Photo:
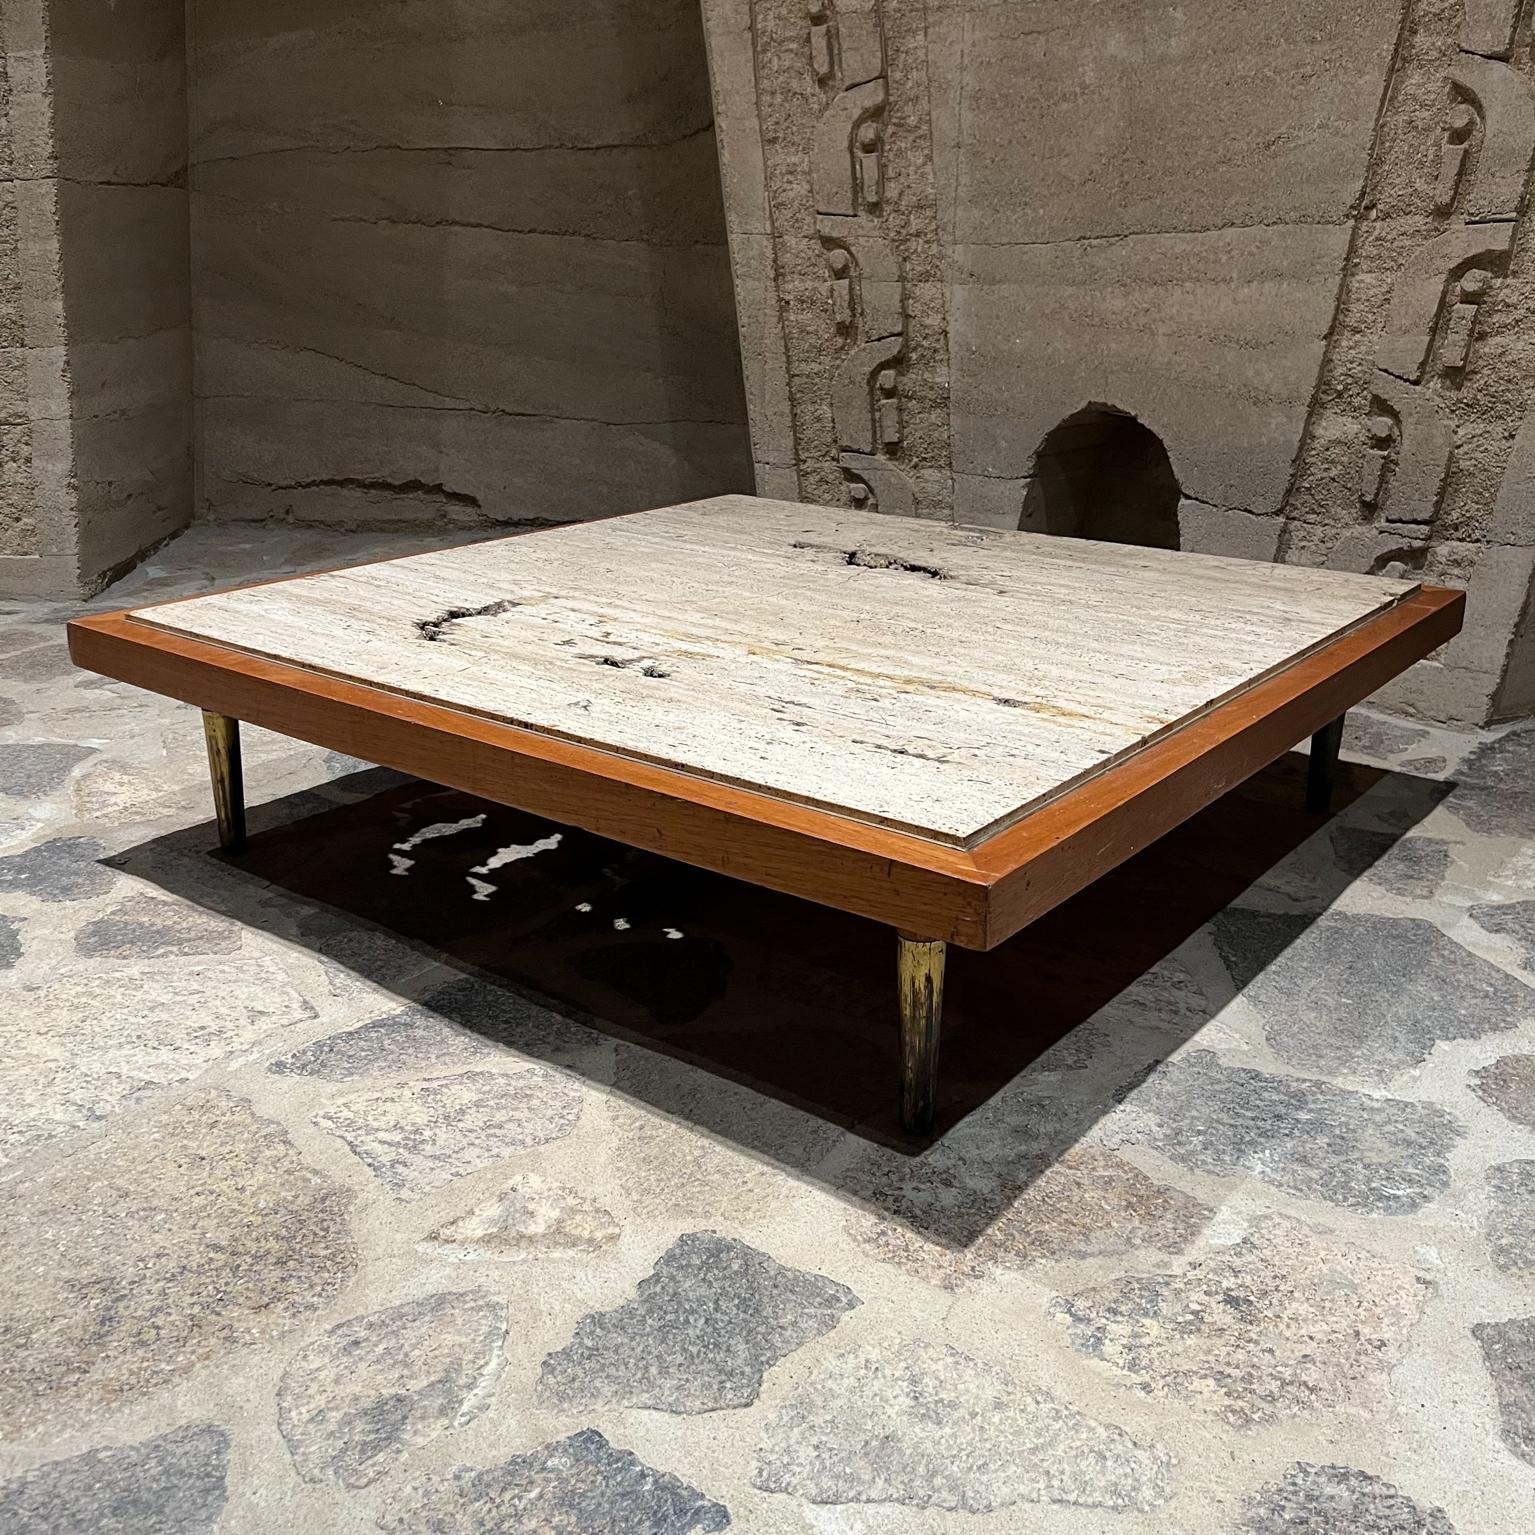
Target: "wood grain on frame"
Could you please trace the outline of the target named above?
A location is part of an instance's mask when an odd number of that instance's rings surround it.
[[[69,626],[70,655],[83,667],[288,735],[596,832],[624,843],[968,947],[989,949],[1224,793],[1452,637],[1463,622],[1464,593],[1426,588],[1074,789],[968,852],[817,809],[550,737],[147,626],[125,612],[79,620]]]

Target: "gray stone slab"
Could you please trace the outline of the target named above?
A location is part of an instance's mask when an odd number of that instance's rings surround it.
[[[333,985],[347,985],[355,975],[388,987],[424,969],[430,962],[428,954],[393,933],[324,907],[306,908],[298,912],[294,925],[298,937],[333,974]]]
[[[285,1370],[277,1390],[278,1425],[300,1475],[310,1483],[334,1482],[356,1490],[393,1471],[404,1454],[479,1416],[488,1407],[501,1371],[507,1318],[505,1302],[478,1292],[446,1292],[415,1299],[339,1323],[301,1351]]]
[[[348,1223],[350,1196],[305,1163],[283,1130],[229,1095],[202,1091],[120,1122],[111,1134],[7,1188],[7,1240],[0,1248],[0,1353],[8,1362],[0,1377],[0,1432],[24,1438],[44,1423],[134,1401],[244,1347],[273,1344],[305,1316],[332,1301],[356,1269],[356,1254]]]
[[[1393,834],[1362,827],[1335,825],[1330,834],[1337,865],[1346,873],[1363,878],[1395,894],[1415,898],[1429,898],[1436,892],[1450,866],[1449,843],[1426,837],[1399,837]]]
[[[0,636],[0,654],[10,655],[23,650],[53,641],[55,630],[41,628],[8,627]]]
[[[137,897],[120,903],[79,929],[75,938],[75,951],[90,958],[141,959],[235,953],[241,946],[241,929],[236,923],[215,916],[187,903],[153,897]]]
[[[1346,717],[1342,749],[1344,757],[1363,756],[1382,762],[1391,761],[1425,741],[1429,735],[1428,729],[1399,719],[1353,710]]]
[[[919,1338],[889,1338],[836,1357],[800,1386],[769,1419],[757,1450],[752,1484],[768,1492],[787,1493],[815,1504],[894,1504],[984,1514],[1022,1501],[1124,1510],[1155,1508],[1170,1495],[1171,1460],[1163,1447],[1138,1441],[1111,1424],[1103,1423],[959,1350]]]
[[[80,820],[100,824],[131,824],[165,815],[175,804],[178,790],[161,775],[157,776],[112,760],[92,764],[77,776],[72,785],[73,802]]]
[[[1457,770],[1455,786],[1445,804],[1469,829],[1490,836],[1535,837],[1535,727],[1515,728],[1474,748]]]
[[[97,862],[107,853],[106,844],[90,836],[51,839],[25,851],[0,858],[0,892],[18,891],[48,902],[72,901],[105,894],[111,887],[115,876]]]
[[[345,1081],[465,1066],[495,1058],[497,1050],[490,1042],[451,1024],[424,1007],[409,1007],[350,1030],[328,1036],[272,1062],[267,1069],[280,1075],[312,1077],[323,1081]]]
[[[612,1213],[584,1195],[529,1173],[514,1176],[500,1192],[469,1211],[435,1228],[422,1240],[425,1247],[436,1254],[460,1260],[486,1259],[510,1261],[592,1252],[617,1242],[621,1228]]]
[[[1163,1064],[1142,1082],[1100,1133],[1107,1142],[1148,1144],[1184,1165],[1222,1177],[1247,1176],[1304,1197],[1376,1214],[1411,1214],[1444,1192],[1450,1185],[1449,1155],[1465,1131],[1442,1106],[1373,1096],[1328,1083],[1226,1066],[1210,1051],[1195,1051]]]
[[[1183,1252],[1215,1213],[1189,1194],[1148,1175],[1123,1158],[1090,1144],[1077,1144],[1048,1160],[1031,1178],[1018,1169],[1016,1178],[972,1164],[962,1155],[946,1158],[940,1145],[919,1162],[894,1152],[872,1151],[854,1167],[843,1186],[870,1207],[848,1216],[849,1231],[877,1257],[953,1290],[999,1269],[1022,1269],[1060,1260],[1110,1257],[1144,1251]],[[955,1222],[969,1222],[974,1232],[957,1231]],[[932,1218],[947,1208],[949,1221]]]
[[[1484,1363],[1495,1390],[1504,1443],[1517,1457],[1535,1466],[1535,1316],[1475,1324],[1470,1330],[1481,1349]]]
[[[1076,1351],[1115,1367],[1144,1395],[1182,1399],[1241,1427],[1271,1424],[1349,1405],[1371,1388],[1378,1394],[1429,1294],[1425,1278],[1329,1234],[1282,1217],[1269,1217],[1237,1244],[1190,1262],[1181,1272],[1132,1276],[1081,1291],[1056,1303]]]
[[[1535,1018],[1535,990],[1458,944],[1428,920],[1333,911],[1316,918],[1233,907],[1220,914],[1212,926],[1216,944],[1237,986],[1262,1013],[1267,1041],[1281,1059],[1317,1075],[1351,1075],[1383,1084],[1405,1069],[1424,1063],[1440,1041],[1473,1039],[1512,1029]]]
[[[45,1463],[0,1486],[0,1535],[177,1535],[215,1535],[226,1500],[227,1433],[214,1425],[191,1425],[136,1444],[104,1446],[64,1459]]]
[[[76,967],[19,995],[28,1023],[0,1058],[0,1090],[9,1111],[0,1121],[0,1150],[5,1158],[103,1118],[160,1090],[189,1080],[209,1065],[255,1051],[269,1036],[313,1018],[313,1009],[274,960],[263,957],[239,960],[209,958],[200,966],[165,968],[159,960],[86,969]]]
[[[1471,908],[1470,915],[1484,930],[1509,940],[1520,952],[1522,967],[1535,973],[1535,900],[1479,905]]]
[[[612,1446],[599,1430],[589,1428],[489,1468],[459,1467],[451,1476],[428,1479],[397,1496],[378,1523],[387,1535],[417,1535],[429,1529],[435,1535],[521,1535],[536,1530],[542,1535],[686,1535],[723,1530],[732,1523],[727,1509],[674,1475],[646,1465],[631,1452]]]
[[[507,1056],[508,1049],[545,1058],[567,1056],[591,1045],[592,1032],[509,990],[467,976],[438,989],[422,1001],[353,1029],[330,1035],[272,1063],[268,1069],[278,1074],[308,1076],[328,1081],[345,1081],[453,1066],[469,1066]]]
[[[1470,1085],[1479,1097],[1499,1110],[1513,1123],[1535,1129],[1535,1055],[1506,1055],[1471,1074]]]
[[[27,684],[41,684],[78,674],[64,644],[50,644],[44,646],[28,649],[18,654],[0,658],[0,679]]]
[[[1297,1462],[1277,1481],[1261,1489],[1248,1499],[1242,1520],[1231,1535],[1457,1535],[1442,1509],[1416,1502],[1395,1485],[1375,1475],[1351,1467]]]
[[[572,1078],[549,1068],[532,1066],[519,1071],[480,1070],[384,1087],[348,1098],[315,1116],[315,1125],[343,1139],[389,1190],[409,1201],[518,1152],[568,1135],[575,1126],[582,1104],[581,1088]]]
[[[1494,1263],[1503,1272],[1526,1281],[1535,1281],[1535,1161],[1519,1160],[1491,1166],[1487,1174],[1489,1208],[1486,1227],[1488,1243]]]
[[[7,916],[0,916],[0,969],[10,969],[14,967],[21,955],[20,925],[17,919]]]
[[[819,1275],[786,1267],[744,1243],[709,1231],[681,1235],[638,1285],[634,1298],[613,1310],[583,1317],[570,1343],[543,1361],[538,1393],[549,1404],[572,1410],[603,1404],[650,1408],[673,1413],[695,1413],[749,1405],[756,1400],[765,1372],[780,1359],[830,1330],[860,1300],[847,1287]]]
[[[22,799],[40,799],[62,787],[80,764],[96,754],[94,747],[61,743],[0,743],[0,793]]]

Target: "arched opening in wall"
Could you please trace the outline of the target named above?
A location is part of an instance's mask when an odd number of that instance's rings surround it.
[[[1167,452],[1158,435],[1127,413],[1107,405],[1092,404],[1064,419],[1041,441],[1019,524],[1023,530],[1167,549],[1178,549],[1180,489]]]

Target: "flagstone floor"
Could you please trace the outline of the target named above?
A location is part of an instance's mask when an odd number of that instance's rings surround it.
[[[1035,935],[981,960],[957,959],[947,1132],[919,1156],[891,1142],[888,958],[878,931],[256,730],[245,741],[255,837],[247,859],[215,857],[196,711],[71,669],[57,608],[11,606],[0,628],[0,1533],[483,1532],[1138,1535],[1500,1535],[1535,1527],[1535,727],[1462,735],[1360,712],[1350,721],[1348,802],[1326,823],[1286,806],[1298,774],[1282,766]],[[408,542],[202,525],[95,605],[119,605],[409,548]]]

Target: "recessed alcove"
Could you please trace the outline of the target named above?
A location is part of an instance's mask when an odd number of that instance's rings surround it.
[[[1019,525],[1024,530],[1167,549],[1179,548],[1179,485],[1161,438],[1130,414],[1108,405],[1092,404],[1066,417],[1045,436],[1038,447]]]

